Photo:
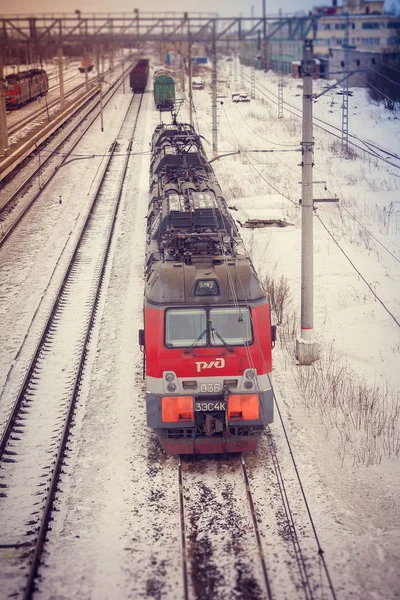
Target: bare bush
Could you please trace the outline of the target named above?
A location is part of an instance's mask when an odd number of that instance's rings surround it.
[[[400,395],[390,391],[386,382],[371,385],[359,377],[338,354],[332,345],[321,352],[320,360],[306,367],[299,365],[295,375],[296,382],[304,404],[309,410],[318,411],[328,431],[334,429],[338,432],[340,443],[338,451],[343,461],[349,455],[355,463],[370,465],[381,461],[383,457],[400,456],[400,432],[398,426],[400,414]]]
[[[292,298],[289,286],[286,278],[282,275],[279,281],[268,275],[265,275],[262,284],[264,289],[268,295],[272,313],[278,324],[282,323],[286,308],[290,303]]]
[[[328,148],[331,153],[338,156],[342,156],[350,160],[358,160],[358,155],[355,149],[348,145],[347,147],[343,146],[341,140],[337,139],[329,144]]]

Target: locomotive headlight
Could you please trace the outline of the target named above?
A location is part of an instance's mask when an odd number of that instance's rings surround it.
[[[170,392],[175,392],[176,390],[176,385],[173,383],[169,383],[167,386],[167,390]]]
[[[253,382],[248,380],[244,382],[244,388],[247,389],[252,389],[253,387]]]
[[[167,382],[171,382],[173,381],[175,377],[174,373],[170,372],[167,372],[165,376],[165,378]]]
[[[251,380],[253,380],[254,379],[256,374],[254,369],[248,369],[245,374],[246,379]]]

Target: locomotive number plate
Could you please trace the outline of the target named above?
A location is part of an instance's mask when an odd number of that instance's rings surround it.
[[[226,411],[226,402],[224,401],[204,401],[200,402],[195,402],[195,411],[199,412],[200,411],[208,412],[221,411]]]
[[[204,384],[200,384],[200,392],[205,393],[220,393],[221,391],[221,384],[219,383],[212,383],[206,384],[202,383]]]

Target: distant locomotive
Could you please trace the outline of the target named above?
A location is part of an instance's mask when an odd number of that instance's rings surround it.
[[[130,86],[133,92],[144,92],[147,84],[149,69],[149,59],[140,59],[130,73]]]
[[[33,69],[5,76],[5,89],[6,109],[15,109],[36,97],[45,95],[48,91],[49,87],[48,78],[46,71],[39,69]]]
[[[155,72],[153,80],[154,94],[154,99],[156,108],[161,111],[171,110],[174,108],[175,96],[175,85],[174,80],[170,72],[164,69],[161,69]]]
[[[150,180],[150,197],[147,221],[147,245],[145,273],[144,328],[138,333],[145,359],[147,425],[155,429],[164,449],[171,454],[247,452],[255,448],[267,424],[273,421],[273,396],[270,380],[272,365],[271,351],[275,336],[275,327],[271,327],[270,306],[252,264],[246,253],[235,223],[230,214],[215,175],[207,160],[200,138],[190,124],[158,125],[153,135]]]
[[[84,56],[83,58],[82,56],[80,67],[79,65],[79,70],[81,73],[90,72],[92,71],[94,67],[93,63],[92,58],[88,56]]]

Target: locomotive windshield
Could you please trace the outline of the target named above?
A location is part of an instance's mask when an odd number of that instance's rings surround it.
[[[206,311],[201,309],[175,309],[167,311],[166,322],[166,344],[170,347],[189,347],[201,336],[196,345],[201,347],[207,345],[206,337],[202,335],[206,328]]]
[[[252,336],[249,312],[247,308],[240,307],[240,309],[232,308],[225,308],[211,309],[209,313],[212,326],[210,333],[211,341],[211,346],[220,346],[224,344],[224,340],[227,344],[234,345],[252,344]]]
[[[173,348],[180,347],[187,348],[193,346],[199,347],[210,346],[242,346],[253,342],[250,314],[248,308],[241,307],[239,308],[193,309],[171,309],[166,312],[166,345]]]

